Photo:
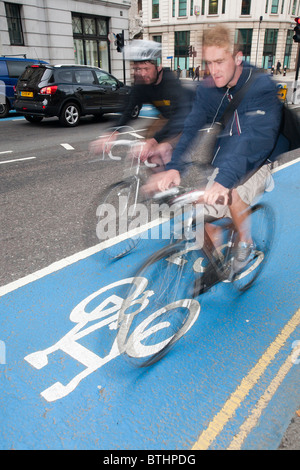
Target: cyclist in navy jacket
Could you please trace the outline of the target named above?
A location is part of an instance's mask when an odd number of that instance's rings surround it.
[[[227,188],[233,188],[247,175],[264,163],[271,153],[277,138],[281,117],[281,105],[278,99],[275,85],[266,74],[261,73],[255,80],[250,89],[230,121],[222,132],[218,141],[212,165],[219,168],[219,173],[214,180]],[[248,64],[244,62],[240,77],[236,85],[231,88],[224,87],[218,88],[212,85],[213,78],[211,77],[203,81],[198,88],[193,109],[185,123],[183,134],[173,153],[171,162],[167,165],[167,169],[183,170],[185,162],[181,157],[189,147],[197,133],[206,123],[219,122],[227,106],[237,91],[241,89],[253,72],[254,68]]]
[[[213,180],[207,185],[204,195],[204,203],[215,206],[215,215],[222,218],[228,209],[239,233],[240,242],[236,257],[236,270],[243,268],[254,249],[250,231],[244,224],[249,206],[253,199],[264,191],[267,178],[271,175],[268,165],[264,165],[276,143],[281,120],[281,105],[277,96],[276,88],[268,75],[261,73],[256,77],[230,121],[220,135],[216,147],[212,165],[215,169]],[[211,75],[199,85],[192,111],[186,119],[182,135],[167,166],[167,171],[152,177],[145,188],[149,190],[165,190],[173,185],[180,185],[180,174],[184,168],[183,156],[197,135],[198,130],[208,123],[218,122],[233,96],[248,80],[254,69],[248,64],[242,62],[242,52],[233,50],[229,31],[221,26],[204,31],[203,44],[203,54]],[[228,208],[223,210],[216,202],[221,196]]]

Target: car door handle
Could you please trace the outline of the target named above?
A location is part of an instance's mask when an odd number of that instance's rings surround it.
[[[77,91],[81,92],[82,90],[83,92],[83,88],[81,87],[77,87],[76,90]]]

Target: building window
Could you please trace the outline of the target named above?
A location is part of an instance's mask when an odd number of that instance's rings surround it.
[[[222,14],[225,14],[226,6],[226,0],[222,0]]]
[[[278,12],[279,0],[272,0],[271,13],[273,14],[277,14]]]
[[[292,30],[288,30],[287,33],[287,37],[285,50],[284,61],[283,66],[289,68],[290,68],[290,63],[292,50],[293,42],[293,37],[294,31]]]
[[[89,65],[96,66],[104,69],[110,71],[109,49],[107,36],[108,32],[108,19],[104,17],[93,17],[82,15],[73,14],[72,18],[75,59],[75,64]]]
[[[251,0],[242,0],[241,13],[241,15],[250,15],[251,5]]]
[[[153,35],[152,37],[153,41],[157,42],[161,44],[162,42],[162,36],[160,35]],[[160,65],[161,63],[161,58],[158,58],[157,61],[157,65]]]
[[[160,18],[159,17],[159,0],[152,0],[152,19]]]
[[[282,0],[281,13],[282,15],[284,11],[284,8],[285,0]]]
[[[187,0],[179,0],[179,4],[178,15],[179,17],[184,16],[188,15],[187,14]]]
[[[175,33],[175,49],[174,53],[175,61],[174,65],[176,70],[179,65],[182,70],[184,69],[188,69],[189,67],[189,63],[188,50],[190,43],[190,31],[178,31],[176,32]]]
[[[202,4],[201,15],[205,15],[205,0],[202,0]]]
[[[265,32],[264,46],[263,55],[263,60],[262,67],[266,69],[271,67],[274,63],[276,54],[276,50],[278,34],[278,29],[266,29]]]
[[[252,29],[239,29],[235,31],[235,44],[238,45],[238,49],[243,52],[243,60],[250,62],[251,52],[252,39],[253,31]]]
[[[214,14],[218,14],[218,0],[209,0],[209,9],[208,13],[209,15]]]
[[[5,7],[9,34],[10,40],[10,45],[16,45],[23,46],[24,42],[22,26],[21,19],[21,10],[20,12],[21,7],[19,4],[5,3]]]
[[[162,42],[162,36],[160,35],[155,35],[152,37],[153,41],[157,42],[161,44]]]
[[[190,5],[190,16],[193,16],[194,12],[194,0],[191,0]]]
[[[292,10],[292,15],[295,15],[296,13],[297,0],[294,0]]]
[[[172,17],[175,17],[175,0],[173,0],[172,3]]]
[[[268,13],[268,0],[266,0],[265,13]]]

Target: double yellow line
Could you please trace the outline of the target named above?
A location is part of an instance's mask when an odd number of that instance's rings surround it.
[[[263,374],[290,336],[300,324],[300,310],[299,308],[292,318],[285,326],[268,348],[260,359],[243,380],[211,422],[207,428],[202,432],[197,441],[193,446],[191,450],[207,450],[229,421],[234,415],[236,411]],[[256,424],[262,412],[267,405],[289,371],[293,364],[292,353],[281,367],[269,386],[259,400],[251,413],[241,427],[238,434],[234,437],[227,450],[239,450],[251,430]]]

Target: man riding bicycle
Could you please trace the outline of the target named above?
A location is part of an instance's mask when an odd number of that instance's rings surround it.
[[[129,46],[125,47],[125,59],[133,62],[134,84],[126,109],[121,116],[117,124],[116,128],[127,125],[131,118],[131,113],[136,105],[153,104],[159,112],[161,117],[157,122],[152,130],[152,135],[147,140],[141,151],[141,160],[143,161],[150,157],[153,163],[161,164],[161,159],[165,165],[169,161],[170,161],[173,149],[182,131],[185,119],[190,111],[192,106],[193,93],[182,86],[171,71],[163,68],[159,63],[161,59],[161,44],[153,41],[137,40],[133,40]],[[106,143],[106,138],[101,138],[91,144],[91,150],[96,153],[100,153]],[[114,138],[116,138],[118,133],[114,132]],[[160,158],[155,160],[155,156]]]
[[[239,233],[239,242],[233,263],[235,272],[239,272],[247,264],[255,249],[251,236],[251,229],[245,225],[250,205],[255,198],[264,192],[268,178],[270,178],[270,169],[266,162],[276,144],[281,120],[281,105],[277,97],[276,87],[266,73],[257,73],[253,82],[236,110],[218,138],[212,163],[213,174],[203,196],[205,213],[218,218],[230,215]],[[242,51],[234,50],[229,31],[225,27],[217,26],[204,32],[203,41],[203,55],[211,75],[198,86],[193,108],[186,120],[181,137],[164,172],[150,178],[145,189],[150,192],[159,190],[163,191],[173,186],[179,186],[181,179],[181,174],[186,168],[182,157],[191,145],[200,130],[205,124],[218,122],[235,94],[246,84],[256,69],[242,59]],[[210,236],[217,246],[218,228],[211,225]],[[225,205],[215,204],[222,197]]]

